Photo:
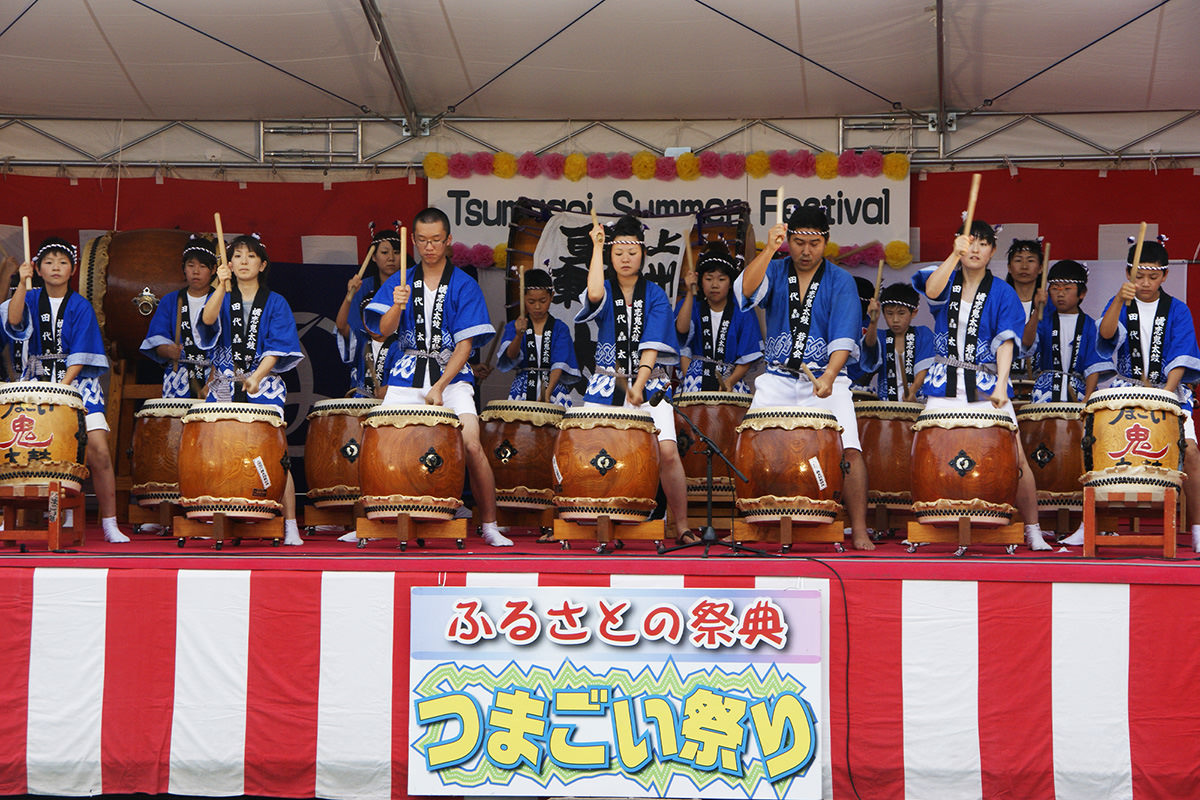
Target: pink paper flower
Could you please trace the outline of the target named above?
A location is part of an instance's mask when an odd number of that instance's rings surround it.
[[[668,156],[658,157],[656,163],[655,176],[658,180],[669,181],[673,180],[677,177],[676,166],[676,158]]]
[[[478,269],[490,268],[493,264],[495,255],[493,248],[485,244],[477,244],[471,247],[468,257],[470,264]]]
[[[861,171],[858,154],[853,149],[846,149],[838,157],[837,171],[839,176],[844,177],[855,177],[859,175]]]
[[[608,155],[602,152],[596,152],[587,156],[587,176],[594,179],[601,179],[609,176],[610,162]]]
[[[700,175],[706,178],[712,178],[717,176],[720,172],[721,156],[717,153],[710,150],[705,150],[698,155],[699,169]]]
[[[860,252],[863,264],[869,266],[877,266],[881,260],[886,260],[886,251],[884,246],[878,242],[874,242]]]
[[[739,153],[725,153],[720,158],[720,171],[723,176],[730,179],[735,179],[740,177],[744,174],[745,166],[745,159],[743,155]]]
[[[862,152],[859,157],[860,174],[869,177],[877,177],[882,174],[883,164],[883,155],[876,150],[872,149],[867,149]]]
[[[542,155],[541,162],[542,173],[551,179],[557,180],[563,176],[565,160],[566,158],[562,153],[552,152]]]
[[[769,155],[769,163],[771,174],[778,176],[786,176],[791,174],[792,160],[792,156],[785,150],[774,150]]]
[[[627,180],[633,175],[633,159],[632,155],[626,152],[621,152],[612,156],[609,161],[609,176],[621,180]]]
[[[457,265],[465,265],[470,263],[470,249],[468,245],[460,242],[454,242],[451,247],[451,262]]]
[[[464,179],[470,176],[472,169],[471,157],[464,153],[454,153],[449,158],[448,162],[449,176],[455,179]]]
[[[811,151],[805,150],[800,150],[792,157],[791,164],[791,173],[799,177],[808,178],[815,176],[816,172],[816,166],[815,157]]]
[[[526,178],[537,178],[541,173],[541,163],[537,155],[531,151],[527,151],[517,158],[517,166],[518,174]]]
[[[491,175],[493,167],[494,155],[491,151],[479,151],[471,156],[472,170],[477,175]]]

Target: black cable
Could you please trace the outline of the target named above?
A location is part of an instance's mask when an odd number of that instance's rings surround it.
[[[355,102],[272,63],[181,20],[155,8],[142,0],[130,0],[134,3],[161,16],[255,61],[351,106],[365,114],[374,113],[369,107]]]
[[[8,24],[0,33],[0,37],[7,33],[33,6],[37,4],[38,0],[32,0],[29,5]]]
[[[781,42],[747,25],[739,20],[720,10],[713,7],[703,0],[692,0],[698,4],[712,11],[718,15],[796,56],[808,63],[824,71],[889,104],[895,110],[902,109],[902,104],[883,96],[852,79],[822,64]]]
[[[459,105],[464,103],[476,94],[498,79],[565,31],[605,2],[607,0],[597,0],[597,2],[593,5],[518,59],[496,75],[455,103],[447,107],[447,113],[453,113]]]
[[[990,98],[985,98],[981,106],[990,106],[997,100],[1059,65],[1119,31],[1170,2],[1170,0],[1162,0],[1158,3],[1112,30],[1095,39],[1091,42],[1081,47],[1002,92]]]

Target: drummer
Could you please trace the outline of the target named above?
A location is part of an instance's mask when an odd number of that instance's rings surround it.
[[[267,249],[257,234],[236,236],[227,248],[228,262],[217,265],[217,285],[205,305],[199,325],[202,339],[215,341],[212,353],[215,378],[210,384],[206,399],[210,402],[250,402],[277,406],[282,416],[286,400],[286,387],[281,374],[294,368],[303,358],[293,312],[282,295],[270,291],[266,283],[269,265]],[[294,481],[288,469],[283,499],[285,545],[303,545],[297,525]]]
[[[608,228],[597,223],[590,229],[593,246],[585,292],[581,297],[583,307],[575,318],[577,323],[595,321],[598,327],[595,371],[589,380],[584,402],[609,407],[642,408],[649,412],[659,432],[660,482],[676,527],[676,541],[680,544],[699,542],[699,537],[688,529],[686,480],[676,440],[674,409],[669,403],[656,402],[669,392],[669,379],[662,368],[678,363],[670,302],[664,291],[641,273],[645,251],[643,224],[636,218],[626,214]]]
[[[827,408],[839,419],[844,456],[849,467],[844,484],[844,499],[851,525],[853,547],[862,550],[874,550],[866,525],[866,475],[848,378],[844,372],[848,360],[858,358],[862,316],[854,280],[849,273],[824,259],[830,226],[823,207],[800,205],[785,224],[776,224],[768,232],[767,245],[735,280],[734,293],[743,309],[761,306],[766,314],[767,338],[765,344],[766,372],[757,378],[752,408],[767,406],[794,406]],[[771,258],[786,240],[790,254],[785,258]],[[816,380],[811,382],[804,371],[807,367]]]
[[[1112,360],[1101,357],[1096,348],[1096,321],[1080,310],[1080,305],[1087,292],[1088,271],[1086,266],[1074,260],[1061,260],[1050,267],[1047,280],[1049,297],[1052,307],[1048,313],[1042,313],[1032,348],[1032,356],[1038,375],[1033,388],[1032,403],[1060,402],[1085,402],[1105,374],[1112,371]],[[1035,296],[1035,306],[1040,313],[1046,301],[1045,293],[1039,291]]]
[[[549,272],[533,268],[524,274],[524,314],[505,325],[499,347],[498,368],[505,372],[517,370],[509,391],[508,399],[553,403],[570,408],[570,387],[581,379],[570,330],[564,322],[551,316],[552,280]]]
[[[921,388],[927,399],[927,409],[994,409],[1003,411],[1016,422],[1009,375],[1025,319],[1017,292],[1005,282],[997,281],[987,267],[996,248],[995,230],[985,222],[975,219],[968,234],[960,229],[951,254],[939,266],[922,268],[912,278],[913,286],[927,297],[935,317],[935,357]],[[1032,550],[1049,550],[1038,521],[1036,489],[1031,469],[1017,438],[1021,466],[1016,503],[1025,524],[1025,539]]]
[[[1200,356],[1191,313],[1184,302],[1166,293],[1162,287],[1168,273],[1168,256],[1163,236],[1157,241],[1145,241],[1140,255],[1136,277],[1132,275],[1135,246],[1131,246],[1127,254],[1126,281],[1106,308],[1098,327],[1097,351],[1103,357],[1114,359],[1117,372],[1110,386],[1155,386],[1177,394],[1184,410],[1184,437],[1187,443],[1184,458],[1184,488],[1189,518],[1200,521],[1200,462],[1190,385],[1200,379]],[[1193,550],[1200,553],[1200,523],[1194,521],[1191,527]]]
[[[348,280],[346,293],[337,313],[335,321],[338,351],[344,363],[351,365],[351,379],[355,392],[366,397],[381,397],[386,388],[384,369],[390,347],[396,339],[395,335],[377,338],[368,333],[363,321],[363,311],[383,283],[399,270],[403,245],[397,221],[393,227],[375,231],[374,223],[370,224],[374,253],[363,276],[354,275]]]
[[[686,292],[677,307],[675,324],[681,343],[682,392],[733,392],[749,394],[751,389],[744,379],[753,364],[762,358],[761,332],[755,315],[729,302],[730,289],[740,269],[722,240],[706,244],[694,268],[685,274]]]
[[[495,336],[479,284],[451,262],[449,255],[452,242],[449,219],[443,211],[430,207],[419,212],[414,219],[412,239],[421,258],[403,277],[399,271],[384,281],[363,312],[365,327],[374,336],[399,335],[386,366],[384,405],[425,404],[446,406],[460,418],[470,484],[482,519],[481,536],[491,546],[513,546],[513,542],[501,533],[497,524],[494,474],[480,444],[479,416],[475,402],[474,375],[467,362],[473,350]]]
[[[140,349],[142,354],[164,367],[161,395],[165,398],[201,398],[207,375],[209,363],[207,348],[200,343],[199,324],[202,310],[213,290],[212,283],[217,261],[214,244],[204,237],[192,235],[184,246],[181,258],[181,267],[186,284],[184,288],[168,293],[157,306]],[[209,349],[214,342],[207,342]]]
[[[100,379],[109,367],[98,322],[91,304],[79,294],[70,289],[69,282],[77,264],[77,248],[60,238],[52,237],[42,241],[32,261],[21,264],[18,269],[19,281],[11,297],[0,310],[3,316],[5,333],[23,345],[24,373],[33,380],[70,385],[80,392],[84,403],[87,435],[86,458],[98,504],[102,529],[107,542],[124,543],[131,539],[119,529],[116,518],[115,475],[109,448],[104,394]],[[26,284],[34,275],[34,264],[43,285],[27,292]]]
[[[934,358],[934,334],[927,326],[911,324],[919,306],[919,295],[911,285],[895,282],[882,290],[878,301],[872,299],[868,308],[869,324],[863,342],[861,362],[875,366],[874,390],[881,400],[915,402]],[[882,353],[879,345],[878,322],[881,313],[886,324]]]

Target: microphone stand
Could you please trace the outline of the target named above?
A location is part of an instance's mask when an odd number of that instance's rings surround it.
[[[726,547],[735,553],[744,552],[767,557],[773,555],[764,550],[733,541],[723,541],[718,535],[712,524],[713,520],[713,455],[719,456],[736,476],[744,482],[748,480],[721,450],[717,443],[703,433],[699,427],[684,413],[676,408],[677,415],[682,418],[705,446],[704,453],[706,460],[706,524],[700,531],[700,537],[698,541],[666,547],[660,544],[657,550],[659,555],[702,546],[704,550],[701,557],[707,558],[710,548],[714,546]],[[672,401],[661,395],[660,399],[675,407]]]

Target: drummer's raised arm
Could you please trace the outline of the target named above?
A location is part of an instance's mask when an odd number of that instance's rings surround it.
[[[745,268],[741,277],[742,283],[742,292],[747,300],[753,296],[764,278],[767,268],[777,250],[782,246],[788,235],[786,223],[778,223],[770,228],[765,246]]]
[[[604,283],[603,251],[605,240],[605,231],[603,226],[595,222],[589,234],[593,243],[592,255],[590,260],[587,281],[587,293],[588,301],[593,304],[598,304],[603,301],[605,293]]]
[[[953,253],[926,279],[924,293],[928,299],[935,300],[941,296],[950,280],[955,268],[970,246],[970,237],[963,234],[955,237]]]

